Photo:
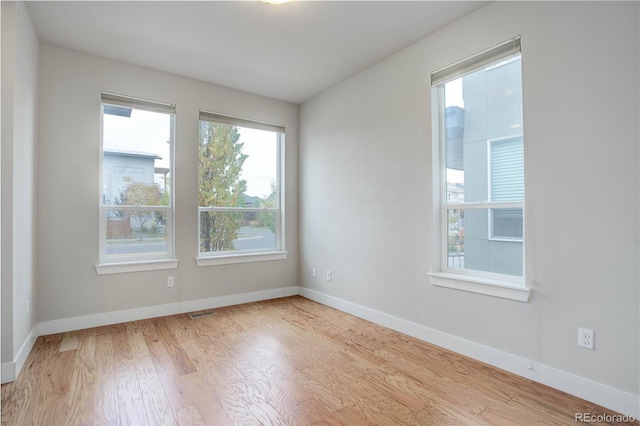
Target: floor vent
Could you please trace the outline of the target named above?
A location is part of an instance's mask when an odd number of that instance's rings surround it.
[[[187,314],[191,319],[194,319],[209,316],[215,315],[215,312],[210,310],[208,311],[194,312]]]

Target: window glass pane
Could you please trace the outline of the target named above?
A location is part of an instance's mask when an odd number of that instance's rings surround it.
[[[153,112],[127,105],[127,98],[118,99],[118,105],[103,103],[102,126],[102,227],[101,262],[125,262],[142,260],[165,259],[173,257],[173,243],[167,238],[173,236],[172,228],[172,149],[175,114],[168,112]],[[159,207],[149,209],[135,207]],[[121,211],[115,206],[122,206]]]
[[[283,135],[277,131],[217,122],[201,119],[200,124],[199,147],[198,155],[199,205],[199,254],[212,255],[231,252],[249,252],[272,251],[281,248],[278,239],[278,230],[276,226],[280,215],[278,178],[279,174],[279,146]]]
[[[199,193],[199,207],[264,207],[276,207],[278,136],[277,132],[261,130],[205,121],[200,121],[200,141],[198,161]]]
[[[142,110],[105,105],[103,117],[103,205],[121,204],[134,205],[170,205],[170,181],[171,163],[172,115],[163,113],[150,112]]]
[[[104,215],[106,234],[106,259],[118,258],[124,261],[128,259],[135,260],[150,258],[166,257],[168,253],[167,236],[167,210],[106,210]]]
[[[509,239],[522,240],[523,236],[523,212],[521,208],[515,209],[508,209],[492,209],[492,238],[499,239]]]
[[[447,237],[446,264],[447,268],[521,276],[523,272],[523,245],[522,240],[498,240],[488,239],[490,209],[449,209],[447,213]],[[514,221],[513,216],[509,217],[506,213],[502,211],[509,211],[517,216],[514,211],[519,209],[498,209],[500,219]],[[504,228],[513,227],[513,222],[504,222],[500,225]],[[522,219],[520,209],[520,225]]]
[[[255,207],[276,207],[277,200],[276,193],[277,166],[278,144],[278,133],[269,131],[259,130],[240,127],[241,141],[244,144],[243,151],[247,156],[241,172],[240,178],[247,182],[247,187],[244,202],[246,206]]]
[[[524,182],[524,153],[522,119],[521,61],[519,55],[481,68],[439,87],[443,98],[441,114],[444,118],[441,146],[444,150],[443,165],[446,169],[444,181],[446,218],[446,240],[441,243],[446,247],[441,267],[476,273],[490,273],[523,276],[523,204],[525,195]],[[512,203],[509,208],[492,208],[494,203]],[[476,208],[465,208],[466,203],[474,203]]]
[[[455,189],[458,193],[452,201],[447,197],[447,202],[489,202],[490,181],[487,140],[519,136],[520,150],[522,146],[522,101],[520,55],[516,57],[477,71],[443,85],[444,95],[444,147],[447,185],[448,189],[455,185]],[[521,195],[524,194],[523,177],[523,162],[519,161],[519,169],[513,170],[512,174],[519,173]],[[506,142],[497,148],[506,147]],[[502,162],[503,169],[507,164]]]
[[[458,79],[448,83],[444,86],[445,96],[445,156],[447,188],[447,202],[465,202],[464,185],[465,180],[464,167],[464,154],[463,143],[465,114],[464,105],[464,101],[462,95],[462,79]]]
[[[464,246],[464,241],[465,237],[464,232],[464,210],[453,209],[455,210],[447,210],[447,266],[453,268],[464,269],[465,267],[464,257],[465,253]]]
[[[491,154],[491,201],[524,201],[524,153],[522,137],[512,139],[492,141],[490,146]]]
[[[522,98],[521,65],[520,55],[489,67],[477,77],[483,79],[483,84],[485,88],[484,98],[486,103],[487,116],[486,120],[487,128],[487,139],[498,138],[522,133]]]
[[[233,251],[244,250],[251,251],[255,250],[260,251],[276,249],[276,227],[277,211],[216,212],[205,211],[200,213],[200,253]]]

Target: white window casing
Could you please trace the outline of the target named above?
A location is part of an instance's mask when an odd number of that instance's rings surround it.
[[[174,230],[174,155],[176,106],[173,104],[103,92],[101,92],[101,115],[100,144],[101,158],[99,170],[100,182],[99,263],[95,266],[98,275],[177,268],[178,261],[175,257]],[[105,131],[112,131],[109,125],[105,127],[105,115],[131,118],[133,111],[154,116],[162,120],[165,139],[142,153],[139,137],[124,135],[116,148],[105,141]],[[127,224],[137,214],[147,215],[146,219],[139,222],[139,241],[143,240],[142,233],[152,227],[157,229],[159,224],[162,229],[162,237],[156,239],[157,248],[135,248],[136,238],[129,236],[123,238],[123,242],[114,244],[114,235],[109,233],[108,221],[123,215],[128,218]],[[151,203],[126,204],[121,194],[134,183],[151,188],[158,187],[157,200]],[[160,148],[167,151],[164,160],[165,167],[158,167],[156,161],[163,160],[155,151]],[[144,120],[130,124],[136,129],[144,129]],[[156,181],[156,175],[164,174],[162,186]],[[107,169],[106,157],[110,158]],[[111,253],[108,248],[108,242],[111,248]],[[120,183],[114,185],[114,180]]]
[[[259,207],[253,206],[218,206],[198,205],[198,255],[196,259],[197,266],[211,266],[251,262],[282,260],[287,258],[288,254],[285,247],[284,174],[284,159],[285,127],[281,125],[222,114],[201,110],[199,114],[199,121],[232,126],[242,129],[250,129],[275,133],[277,136],[275,144],[276,151],[275,156],[275,205],[271,206],[264,205]],[[274,246],[213,251],[203,251],[202,240],[202,213],[235,213],[261,215],[273,214],[275,218]]]
[[[434,215],[434,234],[438,242],[429,279],[432,285],[525,302],[529,300],[529,290],[525,284],[525,270],[524,241],[525,198],[524,200],[523,143],[521,120],[515,134],[505,134],[485,138],[486,164],[476,167],[474,174],[470,172],[474,157],[479,151],[454,153],[447,158],[447,149],[472,149],[463,144],[469,143],[470,147],[479,138],[471,131],[470,142],[466,138],[466,124],[463,124],[459,141],[445,143],[445,132],[451,132],[447,125],[458,126],[455,120],[448,124],[445,118],[445,84],[461,79],[485,68],[485,73],[518,59],[521,51],[520,35],[463,60],[435,71],[431,74],[433,116],[434,206],[439,213]],[[520,259],[514,265],[500,265],[500,261],[509,263],[511,261],[493,257],[486,261],[500,266],[471,267],[471,258],[480,259],[477,250],[482,250],[483,244],[497,244],[516,253],[521,249]],[[461,171],[463,195],[454,197],[448,194],[447,166]],[[463,213],[476,218],[486,214],[484,237],[485,243],[477,235],[481,227],[469,227],[470,220]],[[486,195],[477,192],[477,167],[485,167]],[[474,114],[472,119],[477,120],[478,110],[474,110],[473,102],[462,99],[463,104],[456,108],[464,114]],[[523,272],[498,272],[501,268]],[[473,78],[466,84],[475,84]],[[460,225],[452,223],[458,218]],[[469,188],[474,187],[473,197]]]

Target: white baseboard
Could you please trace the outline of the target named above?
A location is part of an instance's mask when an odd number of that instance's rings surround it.
[[[14,359],[14,361],[1,364],[0,382],[3,384],[11,382],[15,380],[24,366],[26,360],[38,337],[38,325],[36,324],[29,333],[21,346]]]
[[[17,378],[15,362],[7,362],[1,364],[1,383],[3,384],[8,383],[13,381]]]
[[[299,295],[301,288],[297,286],[288,287],[233,295],[216,297],[212,298],[181,302],[181,312],[189,312],[208,309],[212,309],[221,307],[272,299],[291,296]]]
[[[300,294],[300,286],[287,287],[225,296],[139,308],[81,316],[41,322],[33,328],[23,343],[13,362],[1,363],[0,380],[2,384],[15,381],[23,367],[30,352],[38,336],[53,334],[138,320],[160,317],[179,313],[210,309],[233,305],[296,295]]]
[[[534,364],[532,369],[529,369],[529,361],[525,358],[507,353],[408,321],[310,289],[302,287],[299,294],[304,297],[364,319],[477,360],[589,401],[617,412],[640,418],[640,405],[639,396],[635,395],[541,364]]]
[[[541,364],[536,364],[529,370],[529,361],[525,358],[513,355],[405,320],[307,288],[294,286],[282,288],[167,304],[49,321],[42,322],[32,330],[19,351],[14,362],[1,364],[1,375],[2,383],[13,381],[19,374],[38,335],[45,335],[175,314],[179,313],[210,309],[283,297],[299,295],[331,307],[461,354],[534,381],[541,383],[584,399],[620,413],[632,415],[636,418],[640,418],[640,405],[638,396]]]
[[[179,313],[179,303],[160,305],[117,311],[101,313],[83,316],[65,318],[40,322],[39,334],[43,336],[58,333],[62,333],[72,331],[121,323],[125,322],[165,316]]]
[[[102,326],[116,324],[131,321],[153,318],[182,313],[233,305],[296,295],[300,294],[300,286],[289,287],[267,290],[188,301],[177,302],[168,304],[88,315],[41,322],[39,326],[39,335],[45,335]]]

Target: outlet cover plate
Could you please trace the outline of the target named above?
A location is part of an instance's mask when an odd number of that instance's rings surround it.
[[[594,331],[589,329],[583,328],[579,328],[578,346],[593,350],[594,340]]]

